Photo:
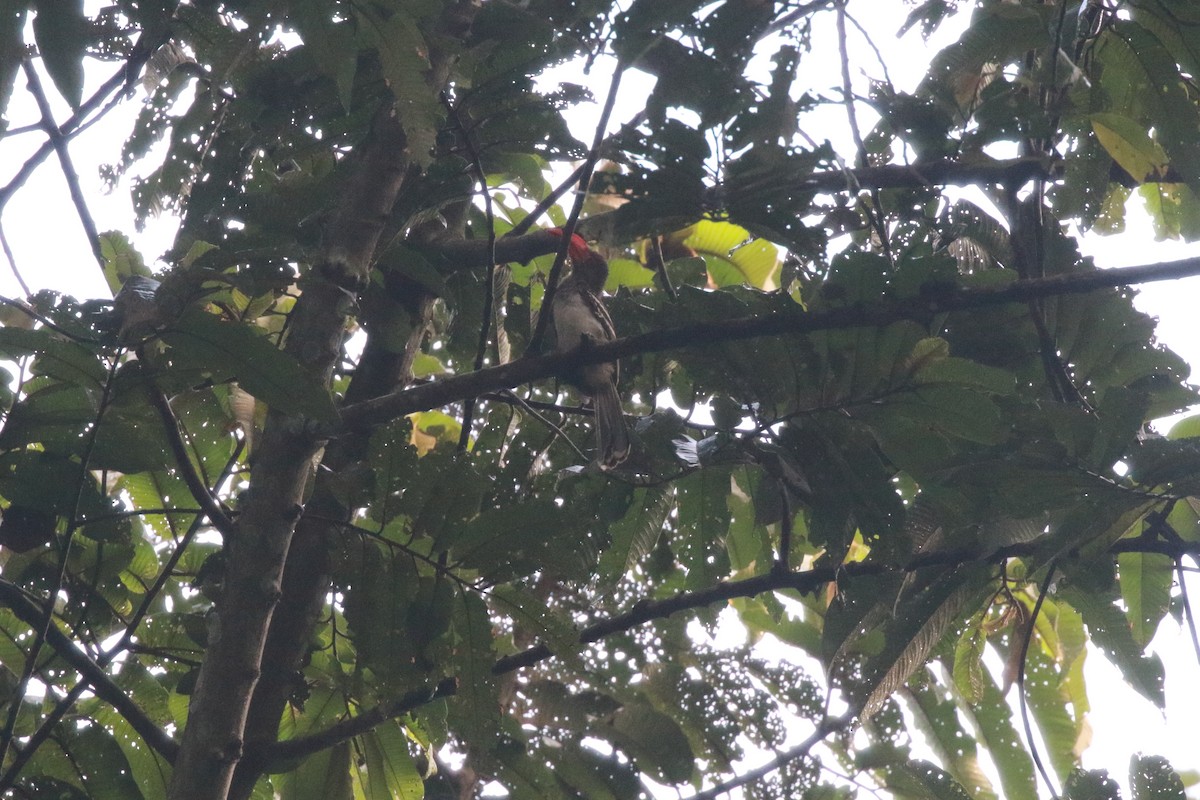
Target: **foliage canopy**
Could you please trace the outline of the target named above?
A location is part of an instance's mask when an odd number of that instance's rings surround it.
[[[1100,273],[1078,253],[1072,230],[1119,231],[1128,202],[1143,202],[1163,238],[1200,238],[1200,11],[1187,0],[1104,2],[909,0],[911,40],[951,21],[963,30],[910,92],[895,86],[864,44],[873,2],[342,0],[120,0],[85,14],[82,3],[12,0],[0,6],[0,106],[10,108],[5,136],[45,139],[0,191],[0,209],[51,154],[76,191],[70,145],[122,95],[139,96],[142,110],[106,177],[131,184],[138,216],[176,214],[180,231],[156,278],[112,304],[47,292],[4,302],[0,442],[0,788],[18,798],[466,798],[496,788],[514,797],[628,798],[670,785],[691,796],[842,798],[872,786],[893,797],[1033,798],[1042,779],[1070,798],[1182,798],[1183,780],[1161,757],[1135,755],[1127,779],[1079,768],[1091,701],[1081,665],[1101,650],[1136,691],[1163,708],[1163,663],[1145,650],[1163,618],[1191,616],[1175,578],[1200,549],[1200,454],[1191,423],[1164,439],[1146,423],[1197,401],[1181,359],[1158,344],[1128,285],[1148,273]],[[625,341],[539,356],[536,318],[566,250],[548,227],[574,227],[610,258],[610,310]],[[569,364],[617,356],[636,448],[629,462],[609,472],[589,464],[590,416],[552,381]],[[74,207],[114,294],[152,273],[127,235],[97,231],[77,190]],[[635,69],[651,85],[628,122],[607,127],[612,102]],[[566,62],[612,77],[587,87],[538,79]],[[594,142],[576,138],[572,111],[593,101],[604,107]],[[731,648],[708,638],[725,619],[741,623],[749,637]],[[35,98],[41,119],[15,119],[23,91]],[[85,97],[85,66],[113,77]],[[55,121],[47,95],[57,93],[73,112]]]

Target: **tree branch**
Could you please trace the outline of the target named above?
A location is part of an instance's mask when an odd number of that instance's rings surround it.
[[[246,756],[256,764],[268,768],[273,764],[298,759],[318,752],[368,732],[383,722],[408,713],[439,698],[454,696],[457,692],[459,683],[457,678],[447,678],[434,685],[409,692],[394,702],[381,704],[365,712],[343,720],[315,734],[272,743],[258,751],[250,751]]]
[[[126,62],[87,99],[58,129],[68,140],[81,129],[81,124],[86,117],[101,106],[110,95],[124,85],[130,84],[158,46],[160,39],[164,39],[169,29],[164,26],[162,35],[152,42],[147,42],[144,37],[138,41]],[[0,211],[37,169],[54,150],[54,144],[48,140],[31,155],[7,184],[0,188]]]
[[[345,428],[355,429],[385,422],[413,412],[431,409],[470,397],[561,374],[569,368],[620,359],[651,352],[709,346],[715,343],[790,333],[801,334],[825,330],[883,326],[905,319],[925,319],[941,313],[1012,303],[1021,303],[1035,299],[1200,275],[1200,257],[1177,261],[1123,268],[1070,273],[1051,277],[1017,281],[998,289],[964,289],[933,287],[923,295],[894,301],[805,313],[797,307],[795,312],[739,318],[669,328],[596,344],[568,352],[521,359],[508,364],[421,385],[345,407],[341,413]]]
[[[152,378],[143,368],[142,373],[146,379],[146,390],[150,400],[162,420],[164,432],[181,476],[193,497],[217,530],[225,537],[231,536],[234,530],[234,526],[228,515],[209,488],[201,478],[191,458],[181,434],[178,422],[167,398],[154,383]]]
[[[269,626],[282,593],[284,571],[320,443],[300,420],[271,409],[258,448],[247,492],[242,493],[235,535],[226,538],[228,561],[222,593],[215,604],[221,633],[210,642],[192,695],[190,720],[183,732],[169,791],[172,800],[223,800],[229,796],[237,763],[241,760],[253,696],[260,679]],[[321,254],[290,316],[285,351],[298,359],[314,383],[327,386],[340,355],[351,299],[368,281],[371,259],[410,167],[406,137],[392,101],[380,105],[366,140],[354,150],[353,164],[326,225]]]
[[[977,549],[942,550],[921,554],[900,567],[876,562],[859,562],[788,573],[776,571],[740,581],[721,582],[709,588],[658,601],[639,601],[631,611],[581,630],[578,641],[586,645],[656,619],[666,618],[677,612],[783,589],[809,593],[828,583],[850,577],[874,576],[890,573],[907,573],[933,566],[946,566],[977,562],[1001,562],[1009,558],[1032,555],[1038,551],[1039,541],[1016,543],[984,554]],[[457,694],[459,681],[453,677],[408,693],[394,702],[382,704],[311,735],[268,744],[247,751],[245,758],[256,768],[266,769],[286,761],[305,757],[367,732],[383,722],[412,711],[437,699]],[[768,764],[740,776],[695,796],[692,800],[709,800],[728,790],[760,778],[784,764],[807,753],[818,742],[849,723],[849,717],[826,718],[806,741],[775,758]],[[1200,543],[1168,542],[1146,536],[1117,541],[1109,552],[1158,552],[1177,558],[1200,553]],[[505,674],[553,658],[553,652],[544,643],[496,661],[491,671],[495,675]]]
[[[141,708],[92,660],[68,637],[55,626],[49,625],[45,643],[65,662],[91,684],[97,697],[112,706],[153,749],[169,761],[173,760],[178,750],[178,744],[151,720]],[[36,629],[48,621],[41,608],[18,587],[8,581],[0,580],[0,600],[19,620]],[[20,698],[14,698],[14,702],[19,702]]]
[[[594,169],[604,142],[605,134],[615,103],[621,80],[627,65],[619,60],[614,69],[605,103],[579,181],[579,190],[565,223],[556,258],[547,279],[542,309],[550,309],[570,244],[578,223]],[[538,314],[538,319],[527,348],[527,352],[538,352],[550,317],[548,313]]]
[[[99,234],[81,189],[78,176],[70,157],[65,136],[55,121],[47,97],[30,59],[22,59],[22,67],[27,79],[28,87],[35,100],[41,116],[41,125],[58,157],[61,169],[68,187],[68,191],[95,258],[99,266],[103,268],[105,261],[100,244]]]
[[[811,749],[832,733],[843,730],[854,718],[843,716],[834,718],[824,717],[809,737],[794,747],[777,755],[765,764],[698,793],[686,800],[716,800],[729,794],[732,790],[761,779],[779,769],[785,764],[807,755]]]
[[[932,566],[951,566],[982,562],[1003,562],[1007,558],[1035,555],[1044,543],[1038,539],[985,552],[974,548],[937,550],[922,554],[901,565],[891,565],[879,562],[856,562],[795,572],[771,572],[738,581],[719,582],[708,588],[692,592],[684,592],[662,600],[641,600],[628,612],[584,628],[579,634],[578,643],[589,644],[657,619],[663,619],[681,611],[713,605],[737,598],[747,598],[784,589],[805,593],[814,592],[826,584],[847,578],[909,573]],[[1174,543],[1138,538],[1118,541],[1108,549],[1110,553],[1133,552],[1157,552],[1177,558],[1200,553],[1200,543]],[[500,675],[536,664],[554,655],[548,646],[540,644],[515,654],[498,659],[492,667],[493,674]]]

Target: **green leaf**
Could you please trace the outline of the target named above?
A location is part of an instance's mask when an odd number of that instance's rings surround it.
[[[1015,376],[1009,371],[977,363],[966,359],[954,357],[945,357],[924,362],[914,374],[914,381],[920,385],[947,384],[973,388],[996,395],[1010,395],[1015,391],[1016,385]]]
[[[1122,800],[1120,789],[1119,785],[1109,777],[1107,770],[1100,769],[1087,771],[1078,768],[1072,772],[1064,783],[1064,800]]]
[[[924,760],[913,760],[887,766],[884,771],[883,784],[895,793],[897,797],[912,798],[920,798],[930,800],[969,800],[971,796],[964,787],[936,765]]]
[[[89,24],[84,12],[84,0],[37,0],[33,29],[35,39],[46,69],[58,90],[73,108],[80,107],[84,78],[83,61],[89,41]]]
[[[1037,785],[1033,761],[1025,748],[1023,739],[1014,725],[1012,708],[987,669],[979,674],[982,690],[978,702],[963,702],[961,711],[974,720],[974,729],[978,732],[979,742],[984,746],[998,773],[1003,796],[1007,798],[1036,797]]]
[[[766,240],[756,237],[744,227],[725,221],[702,220],[666,238],[669,242],[681,244],[702,256],[709,265],[709,275],[719,287],[741,282],[759,289],[777,289],[781,259],[778,248]],[[718,277],[723,275],[727,276],[723,281]]]
[[[408,751],[407,741],[399,725],[389,719],[361,738],[367,767],[366,795],[369,800],[421,800],[424,796],[424,784]]]
[[[259,400],[281,412],[302,415],[321,421],[332,422],[338,417],[330,393],[293,357],[277,348],[250,326],[226,322],[199,309],[192,308],[185,311],[175,323],[161,334],[162,340],[172,347],[176,367],[208,369],[215,380],[237,379],[240,386]]]
[[[613,715],[610,724],[603,734],[615,745],[630,755],[640,768],[660,781],[671,784],[681,783],[690,779],[694,769],[692,752],[686,736],[675,721],[648,705],[638,703],[625,705]]]
[[[1162,619],[1168,610],[1174,577],[1173,562],[1168,556],[1154,553],[1129,552],[1118,554],[1118,570],[1122,596],[1126,605],[1128,618],[1135,643],[1144,649],[1154,636]]]
[[[148,798],[168,797],[168,788],[170,783],[171,765],[144,742],[127,721],[108,706],[98,706],[95,717],[110,729],[128,763],[130,771],[143,796]]]
[[[317,0],[300,0],[292,5],[292,12],[302,39],[321,72],[334,83],[338,99],[347,114],[351,111],[352,90],[357,67],[358,54],[351,25],[347,22],[333,22],[329,6]]]
[[[1079,736],[1080,721],[1073,718],[1068,709],[1066,698],[1060,686],[1060,676],[1056,674],[1054,662],[1040,648],[1031,646],[1025,662],[1025,687],[1028,705],[1045,745],[1044,756],[1048,756],[1049,761],[1061,779],[1067,776],[1079,765],[1079,756],[1075,751]],[[1019,646],[1016,642],[1010,640],[1009,647]]]
[[[280,790],[280,800],[352,800],[353,794],[350,775],[351,743],[346,741],[308,757],[295,769],[275,781]]]
[[[19,5],[6,5],[0,12],[0,119],[5,117],[23,53],[22,40],[28,9]]]
[[[103,385],[108,371],[94,352],[81,344],[65,340],[47,328],[31,330],[0,326],[0,354],[10,358],[16,358],[27,355],[36,355],[33,367],[33,373],[48,376],[89,388],[96,388]]]
[[[975,800],[997,800],[997,795],[980,765],[978,747],[973,737],[961,720],[954,700],[937,686],[923,680],[915,680],[908,697],[915,702],[910,705],[918,726],[930,736],[938,751],[943,754],[944,762],[952,777],[961,784]]]
[[[108,286],[114,297],[119,293],[127,279],[133,276],[152,277],[153,273],[147,267],[141,254],[133,245],[127,236],[119,231],[108,231],[100,234],[100,247],[104,261],[103,272]]]
[[[609,261],[609,275],[605,287],[607,291],[614,292],[622,286],[630,288],[646,288],[654,285],[654,272],[634,260],[623,258],[614,258]]]
[[[1179,775],[1165,758],[1158,756],[1147,756],[1135,753],[1130,762],[1130,782],[1133,800],[1185,800],[1185,786]]]
[[[1102,146],[1125,171],[1139,183],[1162,176],[1169,165],[1167,155],[1157,143],[1152,140],[1142,125],[1122,115],[1108,112],[1101,112],[1091,115],[1092,126]]]
[[[1157,655],[1145,655],[1141,646],[1135,641],[1127,619],[1120,609],[1097,594],[1072,587],[1066,587],[1063,591],[1064,598],[1082,614],[1093,640],[1103,651],[1108,658],[1121,672],[1129,685],[1161,709],[1165,708],[1164,677],[1163,664]]]
[[[610,581],[615,581],[638,564],[654,547],[662,533],[663,527],[674,505],[674,494],[668,486],[635,489],[629,512],[609,528],[612,542],[600,559],[600,573]]]
[[[406,7],[395,7],[387,17],[364,6],[356,6],[355,11],[362,17],[357,29],[378,51],[383,74],[397,103],[397,116],[403,127],[410,156],[417,165],[426,166],[432,159],[432,151],[442,113],[436,94],[425,78],[431,66],[428,57],[429,46],[412,12]]]
[[[1111,38],[1105,38],[1105,46],[1128,51],[1124,61],[1141,73],[1136,76],[1136,102],[1143,103],[1150,112],[1149,125],[1159,130],[1159,140],[1170,159],[1170,164],[1181,173],[1187,183],[1194,184],[1200,180],[1200,148],[1193,133],[1200,128],[1200,112],[1188,97],[1185,80],[1180,74],[1177,64],[1164,49],[1161,42],[1142,26],[1132,21],[1116,19],[1111,29]]]
[[[448,705],[449,717],[459,735],[467,745],[489,751],[499,742],[501,728],[499,689],[491,668],[495,660],[493,632],[486,608],[479,596],[463,591],[454,603],[454,631],[462,643],[456,648],[452,671],[460,680],[460,689]]]
[[[955,685],[967,705],[974,706],[981,701],[983,693],[983,671],[982,658],[987,636],[982,628],[984,609],[971,618],[955,645],[952,673]]]
[[[556,612],[531,593],[505,586],[497,586],[490,593],[500,611],[512,617],[515,625],[522,630],[533,634],[558,657],[569,659],[582,648],[577,630],[571,620]]]

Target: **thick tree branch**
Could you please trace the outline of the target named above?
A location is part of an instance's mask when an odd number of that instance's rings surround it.
[[[97,697],[112,706],[153,749],[169,761],[174,759],[179,747],[177,743],[152,721],[138,705],[118,687],[99,665],[93,661],[68,637],[55,626],[50,624],[45,642],[65,662],[91,684]],[[36,602],[15,585],[0,579],[0,601],[23,622],[36,629],[46,624],[46,616]]]
[[[523,359],[507,364],[414,387],[373,400],[347,406],[341,413],[345,427],[355,429],[385,422],[413,412],[431,409],[470,397],[561,374],[569,367],[605,362],[651,352],[709,346],[722,341],[860,327],[877,327],[908,319],[925,319],[937,314],[1042,298],[1200,275],[1200,257],[1178,261],[1123,268],[1070,273],[1046,278],[1018,281],[998,289],[962,289],[934,287],[920,296],[876,304],[805,313],[797,307],[795,313],[739,318],[659,330],[580,348],[574,351]]]

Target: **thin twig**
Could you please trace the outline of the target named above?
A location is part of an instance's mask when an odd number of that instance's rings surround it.
[[[678,301],[678,296],[667,271],[660,237],[654,236],[650,239],[654,260],[654,267],[656,276],[658,279],[664,292],[671,301]]]
[[[546,290],[542,302],[542,309],[550,308],[559,282],[569,247],[585,201],[593,172],[605,138],[605,133],[614,107],[620,84],[626,66],[624,62],[618,62],[614,69],[605,103],[593,139],[593,144],[584,163],[579,181],[579,189],[563,230],[562,240],[547,280]],[[550,314],[543,313],[538,315],[537,325],[527,347],[527,352],[537,352],[544,337]]]
[[[834,4],[837,0],[814,0],[801,6],[789,13],[781,17],[766,28],[764,35],[769,36],[781,31],[795,23],[803,17],[811,15],[820,9],[828,7]]]
[[[560,184],[551,191],[538,205],[505,235],[510,237],[522,235],[528,231],[538,219],[557,203],[560,198],[573,186],[579,182],[586,170],[587,166],[586,162],[581,164]]]
[[[580,181],[588,167],[586,161],[577,167],[569,176],[553,189],[522,219],[502,238],[519,236],[527,233],[536,222],[557,203],[562,196]],[[608,153],[612,139],[627,131],[632,131],[645,120],[646,113],[643,109],[627,122],[622,125],[618,132],[611,137],[607,137],[599,149],[600,154]]]
[[[69,140],[80,132],[83,120],[103,105],[108,97],[119,89],[130,83],[157,47],[157,43],[144,43],[139,40],[133,52],[123,65],[108,79],[59,127],[59,131]],[[7,204],[33,173],[54,150],[53,142],[47,141],[25,161],[11,180],[0,189],[0,211]],[[115,106],[115,102],[102,109],[98,115],[102,115]]]
[[[493,316],[496,269],[496,236],[493,203],[479,153],[469,132],[464,125],[457,106],[452,103],[448,95],[443,91],[441,100],[451,118],[463,137],[463,144],[469,154],[476,181],[483,199],[487,231],[487,266],[480,328],[473,370],[478,371],[483,368],[493,320]],[[469,443],[476,401],[475,396],[464,400],[461,430],[457,448],[459,453],[465,453]],[[495,320],[497,330],[503,323],[497,316]]]
[[[168,760],[172,760],[178,747],[177,743],[152,721],[140,707],[93,661],[74,642],[55,626],[50,625],[47,643],[63,661],[90,681],[97,697],[111,705],[150,746]],[[0,600],[18,619],[35,629],[44,625],[46,618],[38,602],[22,589],[4,580],[0,580]],[[14,695],[14,702],[19,702],[19,696]]]
[[[111,399],[112,385],[118,365],[117,359],[113,359],[103,386],[99,403],[80,460],[75,495],[71,511],[71,520],[59,546],[59,563],[57,573],[43,603],[41,624],[36,627],[36,635],[28,653],[22,674],[12,695],[12,701],[0,739],[0,764],[5,763],[11,745],[23,698],[28,690],[28,685],[36,669],[36,664],[53,624],[54,609],[65,581],[69,565],[69,555],[74,536],[79,527],[78,521],[85,487],[90,478],[89,471],[89,461],[97,440],[102,420]]]
[[[19,269],[15,260],[15,256],[11,248],[3,229],[3,225],[0,225],[0,245],[8,263],[11,271],[24,294],[27,298],[31,296],[32,292],[23,277]]]
[[[1031,757],[1040,776],[1050,791],[1053,797],[1057,798],[1058,794],[1046,768],[1043,763],[1032,731],[1025,688],[1026,662],[1035,627],[1036,621],[1048,592],[1057,568],[1057,560],[1049,564],[1046,575],[1039,587],[1039,593],[1021,641],[1018,673],[1016,681],[1018,688],[1022,721]]]
[[[567,443],[584,462],[588,461],[588,457],[581,450],[562,429],[536,410],[530,403],[509,390],[506,394],[513,402],[555,433]],[[595,413],[589,409],[589,413]]]
[[[779,550],[776,562],[773,566],[774,571],[787,572],[789,568],[794,519],[789,489],[782,479],[777,481],[782,511]]]
[[[856,150],[856,169],[861,170],[868,166],[868,156],[857,118],[856,102],[851,78],[846,25],[846,5],[849,0],[839,0],[836,6],[836,25],[838,37],[843,99],[846,110],[847,119]],[[880,245],[888,259],[894,266],[895,260],[882,216],[882,206],[878,189],[872,189],[872,205],[865,208],[867,217],[880,241]]]
[[[726,795],[735,789],[757,781],[778,770],[784,765],[807,755],[819,743],[832,733],[842,729],[851,722],[852,717],[827,718],[822,719],[810,736],[794,747],[780,754],[765,764],[691,796],[688,800],[715,800]]]
[[[152,404],[158,413],[163,425],[163,429],[180,474],[193,497],[204,511],[212,524],[225,538],[231,536],[235,526],[223,507],[202,479],[191,459],[190,454],[181,434],[179,423],[166,397],[154,382],[147,370],[143,369],[142,373],[145,378],[145,389]],[[145,362],[139,351],[139,364]]]
[[[1185,579],[1185,571],[1181,559],[1176,559],[1175,567],[1180,587],[1180,591],[1185,619],[1196,656],[1198,665],[1200,663],[1200,637],[1197,632],[1197,625],[1190,601]]]
[[[172,575],[194,537],[201,528],[204,517],[201,511],[192,511],[196,517],[166,563],[159,572],[154,584],[144,593],[142,600],[118,641],[95,659],[97,668],[103,670],[121,653],[129,649],[136,631]],[[60,720],[75,704],[83,693],[92,687],[93,680],[82,672],[76,683],[47,715],[0,779],[0,793],[13,785],[25,765],[44,741],[49,737]],[[244,443],[239,441],[235,451],[224,467],[218,485],[229,477],[241,456]]]

